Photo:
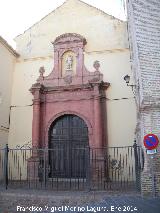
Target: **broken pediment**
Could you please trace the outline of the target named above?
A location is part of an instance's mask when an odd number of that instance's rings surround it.
[[[87,45],[85,44],[87,43],[85,38],[82,36],[78,34],[74,33],[65,33],[67,34],[63,34],[59,36],[58,36],[52,44],[55,46],[56,45],[67,43],[83,43],[83,45]]]
[[[54,49],[54,67],[52,71],[48,76],[44,77],[44,70],[45,68],[40,67],[40,75],[37,81],[39,83],[46,87],[48,87],[74,85],[86,84],[91,82],[100,83],[103,79],[103,75],[99,72],[100,64],[98,61],[94,62],[93,66],[95,70],[93,71],[95,72],[89,72],[86,68],[84,64],[84,48],[87,42],[85,38],[82,36],[78,34],[72,33],[67,33],[57,37],[53,43]]]

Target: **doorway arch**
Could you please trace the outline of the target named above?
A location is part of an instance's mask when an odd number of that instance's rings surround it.
[[[49,150],[49,162],[50,170],[49,177],[52,178],[56,177],[69,178],[84,178],[86,175],[86,170],[87,148],[89,145],[88,128],[84,120],[78,116],[73,114],[66,114],[68,115],[63,115],[57,118],[51,125],[49,131],[49,140],[48,144]]]

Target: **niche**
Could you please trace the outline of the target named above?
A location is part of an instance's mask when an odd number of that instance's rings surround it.
[[[61,74],[62,72],[62,77],[68,76],[68,75],[72,76],[76,75],[76,54],[72,51],[67,51],[63,54],[62,59],[62,69]]]

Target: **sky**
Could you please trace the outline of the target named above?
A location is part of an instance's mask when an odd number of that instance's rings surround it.
[[[56,8],[62,4],[66,0],[10,0],[0,0],[0,35],[11,45],[15,48],[15,44],[13,40],[17,35],[21,34],[35,23],[41,19]],[[112,15],[123,20],[127,19],[126,18],[124,13],[123,0],[83,0],[83,1],[100,9],[111,15]]]

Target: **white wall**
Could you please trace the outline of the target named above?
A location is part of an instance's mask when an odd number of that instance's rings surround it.
[[[9,116],[10,110],[11,94],[12,82],[13,70],[14,72],[15,57],[6,47],[0,40],[0,43],[0,86],[0,147],[4,147],[4,146],[8,141],[8,134],[9,130],[6,128],[9,128]]]

